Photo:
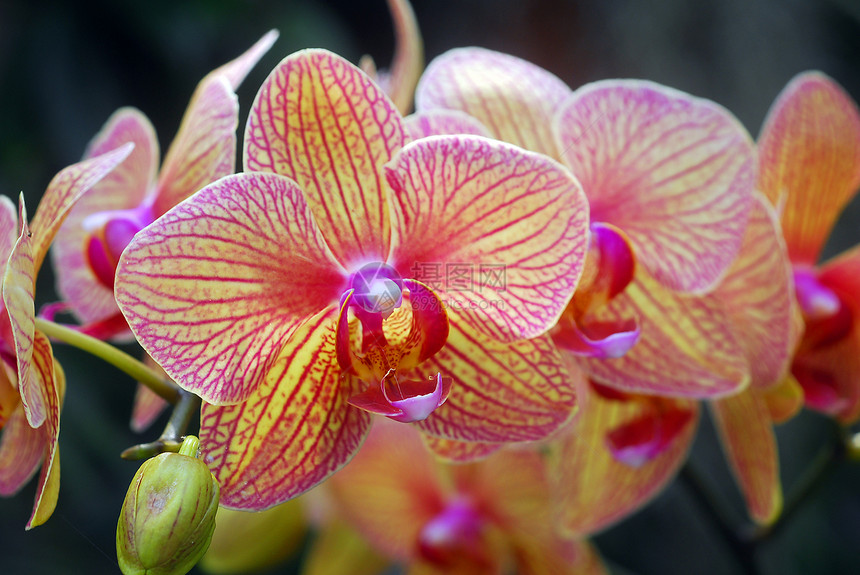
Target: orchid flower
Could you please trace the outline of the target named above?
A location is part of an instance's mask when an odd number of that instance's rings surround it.
[[[41,469],[33,511],[26,527],[31,528],[44,523],[52,514],[56,504],[59,487],[59,461],[58,440],[61,406],[65,391],[65,379],[61,368],[54,358],[49,339],[35,327],[35,280],[58,228],[74,203],[129,155],[134,145],[128,144],[115,150],[68,167],[56,175],[49,185],[29,226],[22,194],[18,216],[11,200],[0,196],[0,255],[6,263],[2,286],[3,311],[0,315],[0,356],[3,364],[0,368],[0,428],[4,429],[0,443],[0,495],[13,495],[32,477],[41,463]]]
[[[752,376],[749,388],[708,402],[728,460],[747,503],[750,516],[759,523],[771,523],[779,514],[782,504],[776,440],[773,429],[774,420],[786,417],[785,404],[797,405],[781,386],[789,367],[791,355],[799,333],[793,299],[790,265],[775,212],[764,197],[757,194],[739,255],[714,293],[687,300],[686,305],[696,318],[699,309],[724,309],[731,322],[729,326],[742,343]],[[582,401],[579,417],[557,441],[556,487],[562,508],[562,523],[569,533],[580,538],[605,528],[642,507],[674,478],[692,443],[699,407],[689,400],[624,393],[593,382],[579,395]],[[640,354],[638,345],[629,355],[635,359]]]
[[[373,412],[417,424],[433,435],[471,441],[523,441],[545,437],[571,418],[576,400],[564,366],[545,335],[569,301],[581,271],[587,239],[588,209],[578,182],[567,169],[547,157],[486,138],[461,136],[424,139],[408,144],[403,119],[381,89],[356,67],[325,50],[306,50],[285,58],[264,82],[251,109],[245,135],[244,168],[248,171],[216,181],[180,204],[135,236],[121,257],[116,280],[116,299],[138,341],[179,385],[203,398],[200,434],[206,460],[222,485],[222,505],[246,509],[264,509],[304,492],[345,464],[366,436]],[[431,290],[426,279],[441,269],[451,272],[448,284]],[[466,269],[468,282],[451,271]]]
[[[420,434],[385,421],[376,422],[362,449],[349,465],[327,483],[339,511],[377,550],[394,562],[405,564],[408,574],[466,573],[577,574],[605,573],[601,560],[589,543],[560,537],[555,527],[555,506],[551,497],[544,459],[536,450],[505,449],[480,462],[463,465],[440,464],[424,447]]]
[[[431,62],[417,87],[415,129],[419,134],[445,133],[464,125],[463,113],[470,117],[468,131],[474,134],[476,122],[495,137],[563,160],[579,178],[591,205],[590,243],[586,267],[575,296],[552,333],[556,345],[582,357],[592,379],[632,393],[703,397],[727,394],[746,386],[750,375],[739,341],[731,331],[726,311],[713,306],[692,317],[683,297],[712,292],[738,253],[749,214],[755,175],[755,155],[752,140],[737,120],[721,106],[650,82],[614,80],[592,83],[573,91],[551,73],[518,58],[478,48],[451,50]],[[640,348],[639,359],[624,361],[631,349]]]
[[[791,367],[791,374],[802,388],[807,406],[835,417],[844,423],[855,422],[860,414],[860,291],[860,247],[853,248],[823,263],[819,262],[822,250],[840,214],[860,188],[860,113],[855,102],[831,79],[818,72],[808,72],[798,76],[787,85],[771,107],[758,141],[760,157],[760,187],[781,213],[781,220],[795,281],[797,300],[806,326]]]

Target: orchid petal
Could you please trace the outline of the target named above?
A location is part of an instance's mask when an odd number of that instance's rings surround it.
[[[21,404],[19,395],[16,384],[10,378],[9,370],[4,366],[0,366],[0,430],[2,430],[6,423]]]
[[[304,50],[284,59],[266,79],[254,102],[245,132],[244,165],[246,171],[275,172],[295,179],[305,191],[307,201],[329,246],[339,262],[347,268],[373,261],[385,261],[389,251],[390,235],[386,198],[388,192],[380,169],[402,146],[407,136],[398,111],[381,89],[357,68],[342,58],[324,50]]]
[[[602,530],[643,506],[667,485],[685,459],[694,437],[698,418],[698,404],[684,400],[672,400],[678,408],[693,411],[694,417],[663,452],[639,467],[632,467],[616,460],[604,443],[607,432],[622,424],[635,419],[652,407],[647,400],[632,399],[628,401],[608,400],[593,392],[581,393],[583,401],[581,415],[561,438],[556,471],[556,495],[561,499],[561,526],[572,536],[579,537]]]
[[[440,472],[429,452],[424,448],[419,434],[412,428],[383,419],[376,419],[367,439],[356,457],[327,483],[331,490],[339,509],[347,520],[377,548],[396,560],[407,561],[413,557],[421,528],[444,508],[445,494],[442,490]]]
[[[568,371],[552,341],[546,336],[506,344],[480,336],[471,319],[449,308],[450,330],[447,344],[440,352],[415,369],[421,372],[440,373],[453,379],[451,394],[446,402],[425,420],[415,425],[431,435],[462,441],[495,442],[529,441],[545,438],[566,423],[574,414],[576,398],[573,388],[581,374],[578,370]]]
[[[621,358],[605,360],[583,358],[583,364],[591,377],[597,381],[624,391],[649,394],[703,398],[728,394],[749,384],[750,374],[744,352],[721,302],[712,296],[698,297],[684,296],[666,289],[641,270],[624,292],[594,314],[593,321],[620,322],[626,318],[638,317],[641,335],[638,342]]]
[[[35,334],[33,357],[33,370],[39,372],[41,381],[45,381],[48,401],[46,421],[42,428],[44,436],[44,458],[37,487],[33,511],[25,529],[30,529],[44,523],[52,514],[56,506],[59,489],[60,473],[59,450],[58,443],[61,406],[65,390],[65,377],[63,371],[55,361],[49,340],[38,330]]]
[[[236,138],[239,107],[237,98],[225,77],[216,77],[201,86],[185,113],[177,135],[168,150],[159,176],[154,204],[154,213],[156,218],[198,190],[210,183],[235,172]]]
[[[335,334],[336,311],[334,304],[303,323],[290,335],[263,382],[245,403],[220,408],[205,403],[202,409],[200,438],[205,450],[204,459],[221,485],[221,504],[233,509],[263,510],[297,496],[323,481],[345,464],[359,448],[370,426],[370,415],[361,410],[349,407],[346,400],[358,391],[357,379],[343,378],[337,363],[334,338]]]
[[[818,391],[824,392],[829,386],[833,394],[831,402],[820,405],[819,409],[836,416],[842,423],[852,423],[860,417],[860,379],[860,356],[857,352],[860,347],[860,283],[860,245],[826,262],[822,267],[819,276],[821,283],[834,291],[846,306],[850,320],[847,334],[835,341],[823,341],[810,349],[806,348],[807,341],[802,341],[791,370],[807,394],[807,405],[811,404],[812,383],[820,383],[824,388]]]
[[[448,135],[469,134],[487,137],[491,137],[489,130],[475,118],[457,110],[434,109],[416,112],[406,117],[404,122],[411,139],[414,140],[435,135]]]
[[[466,463],[484,459],[504,447],[505,443],[495,443],[460,441],[441,438],[424,434],[422,438],[427,449],[434,454],[437,458],[450,463]]]
[[[791,266],[780,231],[776,213],[763,196],[757,194],[743,242],[739,258],[733,263],[714,295],[723,302],[735,327],[739,342],[749,360],[752,387],[762,388],[777,384],[786,376],[799,333],[795,326],[794,296]]]
[[[236,403],[247,399],[262,380],[287,335],[303,320],[336,301],[346,282],[337,269],[298,187],[290,180],[274,174],[257,173],[228,176],[198,192],[137,235],[124,252],[118,268],[115,289],[117,301],[137,338],[148,352],[178,384],[213,404]]]
[[[264,35],[250,48],[238,57],[231,61],[210,72],[198,86],[197,91],[210,79],[218,76],[222,76],[226,77],[230,86],[233,91],[237,90],[245,78],[259,61],[264,56],[279,37],[279,32],[276,30],[271,30]]]
[[[417,21],[413,10],[408,0],[388,0],[389,10],[393,19],[395,36],[395,48],[390,70],[386,79],[386,91],[395,105],[402,114],[407,114],[413,106],[413,96],[424,66],[424,56],[423,43]]]
[[[719,105],[646,81],[601,81],[579,88],[563,105],[556,119],[557,137],[566,163],[581,181],[588,197],[594,220],[613,224],[625,232],[635,247],[637,260],[662,284],[671,289],[696,293],[707,292],[718,282],[738,252],[745,226],[755,179],[755,152],[751,138],[735,118]]]
[[[771,107],[759,138],[760,168],[759,187],[775,205],[783,204],[782,224],[791,260],[797,263],[814,265],[839,215],[860,187],[860,111],[847,93],[830,78],[819,72],[807,72],[797,76],[785,87]]]
[[[168,404],[165,400],[154,392],[144,384],[138,383],[134,400],[130,424],[131,429],[135,432],[140,433],[146,430],[158,417],[164,410]],[[161,368],[149,355],[144,356],[144,362],[149,368],[162,375],[165,379],[168,377]]]
[[[521,566],[518,572],[522,575],[610,575],[598,552],[592,544],[586,541],[568,540],[559,538],[551,546],[541,545],[524,546],[519,549]]]
[[[17,363],[18,389],[29,424],[35,428],[42,426],[46,419],[49,400],[47,396],[47,382],[41,381],[39,370],[34,370],[32,361],[34,352],[35,324],[35,306],[34,302],[35,276],[33,253],[33,237],[27,224],[27,215],[22,194],[21,196],[20,213],[21,233],[9,257],[2,284],[3,302],[9,318],[13,340],[7,343],[14,345]]]
[[[574,176],[553,160],[504,143],[473,136],[440,136],[414,141],[386,168],[392,190],[392,222],[394,242],[393,265],[405,275],[425,283],[440,294],[448,306],[461,306],[480,319],[478,329],[497,339],[508,341],[540,335],[554,325],[572,294],[582,270],[588,235],[588,211],[585,197]],[[431,264],[446,271],[444,281],[426,275],[422,267]]]
[[[474,117],[487,127],[496,138],[555,158],[559,157],[552,133],[552,120],[560,104],[572,92],[566,84],[550,73],[520,58],[481,48],[470,47],[451,50],[436,58],[429,64],[416,89],[416,108],[422,112],[442,108],[462,111]]]
[[[11,199],[5,196],[0,196],[0,255],[5,260],[11,252],[17,240],[19,234],[18,219],[18,211]]]
[[[35,474],[44,457],[46,444],[43,430],[39,428],[32,428],[27,421],[22,405],[9,416],[0,439],[0,495],[5,496],[15,495]]]
[[[38,273],[45,256],[68,212],[81,196],[108,174],[130,154],[134,147],[134,143],[127,143],[114,150],[69,166],[60,171],[50,182],[37,208],[30,226],[33,237],[32,253],[35,273]]]
[[[770,524],[777,518],[782,508],[782,493],[780,481],[777,445],[767,405],[754,388],[732,396],[711,402],[711,408],[724,450],[746,502],[751,518],[761,524]]]
[[[772,387],[759,391],[759,395],[765,403],[771,420],[776,424],[784,423],[795,416],[802,408],[804,404],[804,393],[802,388],[797,381],[791,374],[787,374],[783,381]]]

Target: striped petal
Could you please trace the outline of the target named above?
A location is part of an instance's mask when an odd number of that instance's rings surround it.
[[[29,425],[22,406],[19,406],[10,416],[0,437],[0,495],[5,496],[15,495],[35,474],[44,457],[46,445],[44,431],[40,428],[34,428]]]
[[[261,87],[251,110],[245,134],[244,165],[246,171],[274,172],[293,178],[301,185],[326,241],[340,263],[348,268],[357,267],[369,261],[385,261],[389,251],[390,235],[386,198],[387,192],[381,169],[403,145],[407,136],[399,113],[394,105],[376,84],[360,70],[342,58],[324,50],[305,50],[287,57],[272,72]]]
[[[388,167],[387,176],[392,188],[392,221],[394,242],[393,265],[406,277],[413,277],[439,292],[448,307],[457,307],[480,318],[477,329],[495,338],[508,341],[540,335],[553,326],[571,297],[582,270],[588,239],[588,210],[585,197],[575,178],[564,168],[549,158],[510,145],[474,136],[441,136],[412,142]],[[438,277],[426,277],[430,264],[445,272],[441,282]]]
[[[617,427],[641,417],[650,407],[647,401],[606,399],[593,391],[582,391],[582,413],[559,442],[555,489],[561,505],[561,523],[571,536],[580,537],[602,530],[639,509],[660,492],[671,480],[685,459],[694,437],[697,424],[698,407],[696,403],[684,400],[671,400],[677,408],[693,411],[694,417],[663,452],[639,467],[631,467],[615,459],[606,444],[605,439],[608,432]]]
[[[125,251],[118,267],[115,289],[117,301],[135,335],[147,351],[178,384],[213,404],[237,403],[248,398],[260,384],[288,334],[303,320],[336,301],[346,284],[327,249],[300,189],[290,180],[276,174],[238,174],[219,180],[179,205],[136,236]]]
[[[44,457],[37,487],[33,511],[25,529],[30,529],[43,523],[49,519],[55,509],[59,492],[60,468],[58,443],[61,406],[65,390],[65,377],[63,371],[55,361],[49,339],[37,330],[34,343],[33,360],[34,371],[40,372],[40,379],[46,383],[47,417],[42,428],[44,446]]]
[[[270,30],[254,44],[251,48],[235,59],[210,72],[198,86],[197,90],[199,91],[202,85],[212,78],[218,76],[223,76],[227,79],[230,86],[233,91],[237,90],[248,74],[259,61],[264,56],[279,37],[279,32],[276,30]],[[195,98],[192,97],[192,104]]]
[[[34,238],[27,224],[27,215],[22,193],[20,201],[20,211],[21,233],[9,257],[2,283],[2,294],[5,307],[11,325],[12,341],[8,344],[13,344],[17,363],[18,389],[28,422],[34,428],[42,426],[46,419],[49,400],[47,396],[48,383],[42,380],[40,372],[33,369],[34,340],[36,332],[35,325],[35,305],[34,301],[36,273],[34,269],[33,250]]]
[[[11,252],[17,240],[20,231],[18,224],[18,211],[11,199],[6,196],[0,196],[0,256],[5,261]]]
[[[122,144],[133,142],[134,148],[126,159],[89,190],[69,212],[67,219],[58,231],[51,250],[53,267],[57,275],[57,289],[63,301],[67,302],[78,319],[85,323],[101,320],[119,312],[111,291],[93,273],[83,246],[90,232],[85,222],[91,215],[101,212],[131,209],[141,205],[155,181],[159,157],[158,141],[152,124],[141,112],[133,108],[122,108],[113,114],[88,146],[86,157],[91,158],[118,148]]]
[[[806,72],[795,77],[782,91],[770,109],[758,141],[760,161],[759,187],[775,205],[783,206],[782,224],[791,260],[797,263],[814,265],[837,219],[845,206],[854,196],[860,186],[860,111],[849,95],[830,78],[819,72]]]
[[[292,333],[260,386],[245,403],[223,407],[204,404],[201,415],[201,445],[205,451],[204,459],[221,485],[221,505],[234,509],[255,510],[266,509],[299,495],[323,481],[345,464],[358,449],[369,429],[371,416],[364,411],[348,406],[347,400],[358,391],[357,380],[350,377],[343,378],[336,359],[335,344],[336,307],[330,306],[301,325]]]
[[[453,379],[451,391],[447,401],[425,420],[415,425],[431,435],[449,439],[490,443],[539,440],[546,437],[564,425],[573,415],[577,404],[574,387],[581,376],[578,370],[569,370],[563,365],[561,356],[548,336],[506,344],[480,336],[469,319],[449,308],[450,331],[447,344],[440,352],[417,368],[430,373],[438,372]]]
[[[520,58],[481,48],[470,47],[451,50],[433,60],[428,66],[416,90],[416,108],[423,112],[439,108],[462,111],[474,117],[487,127],[496,138],[557,158],[559,154],[553,139],[552,120],[561,103],[571,92],[569,87],[551,73]]]
[[[557,136],[564,160],[581,181],[591,206],[593,220],[615,224],[629,236],[639,261],[660,283],[673,290],[700,293],[711,290],[737,255],[746,224],[755,178],[755,153],[751,137],[731,114],[716,104],[650,82],[613,80],[589,84],[576,91],[562,106],[555,121]]]
[[[777,214],[764,197],[757,193],[739,256],[713,295],[723,302],[735,327],[739,342],[749,360],[752,387],[763,388],[778,384],[786,376],[799,334],[796,315],[791,265],[779,227]]]
[[[33,235],[32,250],[35,272],[38,273],[45,256],[68,212],[83,194],[103,178],[128,157],[134,147],[134,143],[127,143],[111,151],[64,168],[52,179],[40,201],[29,227]]]
[[[767,404],[754,388],[732,396],[711,402],[711,410],[726,455],[746,502],[750,517],[760,524],[770,524],[777,518],[782,508],[782,493],[780,481],[777,444]]]
[[[713,296],[698,297],[684,296],[668,290],[641,269],[626,290],[593,315],[595,321],[618,323],[630,317],[639,317],[640,339],[623,357],[603,360],[584,358],[583,364],[590,377],[602,383],[627,392],[701,398],[728,394],[747,386],[751,376],[745,353],[722,303]]]
[[[457,110],[435,109],[413,113],[405,118],[405,125],[412,141],[422,138],[435,135],[446,135],[469,134],[487,137],[491,137],[489,130],[475,118]]]

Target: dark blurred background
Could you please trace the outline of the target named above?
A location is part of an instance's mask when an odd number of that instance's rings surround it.
[[[326,47],[354,61],[370,53],[381,68],[388,64],[394,43],[385,0],[175,1],[47,1],[3,0],[0,4],[0,192],[13,197],[23,190],[32,211],[51,177],[63,167],[79,160],[87,143],[117,107],[135,105],[152,119],[164,151],[173,137],[195,85],[208,71],[240,54],[271,27],[281,30],[280,39],[239,89],[242,121],[262,80],[282,57],[304,47]],[[855,0],[644,0],[413,0],[429,59],[452,47],[476,44],[521,56],[555,73],[571,86],[611,77],[646,78],[715,100],[732,110],[756,137],[769,105],[782,88],[797,72],[817,68],[837,79],[856,100],[860,98],[860,3]],[[9,575],[119,573],[114,556],[114,529],[119,507],[137,465],[119,460],[118,454],[130,444],[154,439],[164,423],[160,420],[149,435],[136,436],[127,427],[134,384],[116,370],[57,344],[57,354],[68,374],[68,392],[62,420],[62,487],[57,511],[48,523],[26,534],[23,528],[32,507],[35,480],[15,498],[0,500],[0,573]],[[637,516],[595,538],[615,574],[715,574],[744,572],[684,486],[675,484]],[[761,571],[771,574],[860,573],[860,463],[839,465],[787,526],[760,550]],[[822,418],[806,413],[779,430],[784,484],[789,491],[830,431]],[[692,457],[717,488],[738,521],[742,508],[720,454],[709,420],[705,419]],[[860,206],[855,202],[847,211],[827,252],[833,253],[860,241]],[[37,304],[54,300],[53,279],[47,269],[39,277]],[[274,573],[292,573],[293,565]]]

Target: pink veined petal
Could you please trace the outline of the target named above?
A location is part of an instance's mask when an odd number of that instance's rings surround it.
[[[118,312],[112,291],[103,285],[93,273],[83,247],[90,232],[85,224],[86,220],[95,213],[135,208],[143,202],[155,182],[159,156],[159,146],[153,126],[139,110],[132,108],[121,108],[114,113],[88,146],[86,157],[91,158],[115,149],[125,143],[132,142],[134,147],[129,156],[86,193],[69,212],[67,218],[58,231],[51,250],[53,267],[57,276],[57,289],[63,301],[68,302],[74,315],[84,323],[100,320]]]
[[[798,333],[795,327],[795,305],[791,266],[775,211],[761,194],[756,193],[754,205],[738,259],[733,263],[724,279],[715,291],[714,296],[723,302],[735,327],[739,341],[749,361],[752,387],[761,388],[777,384],[786,376],[797,341]]]
[[[581,415],[560,439],[554,489],[561,506],[561,526],[570,536],[581,537],[600,531],[636,511],[658,494],[672,479],[685,459],[694,438],[698,419],[698,404],[684,400],[671,400],[680,408],[692,410],[694,416],[686,427],[664,451],[640,467],[632,467],[616,460],[604,443],[607,432],[618,426],[635,419],[651,407],[647,402],[634,398],[624,401],[606,399],[591,391],[583,391]]]
[[[579,178],[588,197],[593,221],[609,222],[625,232],[635,247],[637,260],[664,286],[685,292],[704,293],[719,281],[738,252],[747,220],[755,180],[756,158],[752,139],[738,121],[721,106],[650,82],[613,80],[593,83],[578,89],[562,106],[555,121],[558,141],[566,163]]]
[[[555,324],[571,297],[583,268],[588,239],[588,208],[582,189],[569,171],[551,159],[505,143],[474,136],[438,136],[411,142],[387,168],[387,175],[393,191],[391,205],[394,246],[391,262],[406,277],[414,277],[437,291],[449,307],[458,307],[475,316],[481,332],[507,342],[542,334]],[[427,277],[429,266],[441,272],[437,277]]]
[[[60,471],[58,439],[60,426],[60,414],[65,388],[65,377],[62,370],[54,360],[52,349],[48,338],[37,330],[35,334],[33,357],[33,370],[39,372],[40,378],[46,384],[47,416],[45,423],[41,428],[45,443],[44,458],[37,487],[33,511],[25,529],[30,529],[43,523],[51,516],[56,506],[59,491]]]
[[[604,360],[583,358],[583,364],[589,375],[599,382],[624,391],[648,394],[702,398],[725,395],[741,389],[750,382],[749,366],[730,319],[723,306],[714,296],[690,297],[666,289],[643,271],[638,272],[635,279],[626,290],[594,315],[595,321],[619,322],[631,317],[639,318],[640,340],[621,358]]]
[[[9,418],[0,437],[0,496],[13,496],[33,477],[44,457],[46,444],[44,432],[41,428],[32,428],[27,421],[23,406],[19,406]]]
[[[29,227],[33,235],[32,250],[35,274],[39,270],[50,245],[68,213],[78,199],[94,185],[107,175],[129,155],[134,148],[134,144],[129,142],[109,152],[85,160],[67,167],[60,171],[50,182],[37,208]]]
[[[437,458],[443,461],[453,463],[465,463],[472,462],[483,459],[503,448],[506,444],[502,443],[472,442],[452,440],[423,434],[422,438],[427,449],[434,454]]]
[[[756,389],[751,389],[710,403],[724,451],[747,504],[748,511],[752,519],[759,523],[770,524],[777,518],[782,508],[782,493],[779,475],[778,450],[769,411],[764,400],[759,397]]]
[[[10,322],[13,341],[8,343],[14,346],[17,361],[18,389],[28,422],[34,428],[42,426],[46,419],[49,399],[47,395],[47,383],[41,380],[40,373],[32,367],[35,331],[35,306],[34,302],[35,278],[33,255],[33,237],[27,224],[27,215],[22,193],[20,200],[20,211],[21,233],[9,257],[2,283],[2,293],[4,305]]]
[[[797,76],[785,87],[771,107],[759,137],[760,171],[759,187],[773,204],[782,206],[782,225],[792,262],[815,265],[823,247],[845,205],[855,196],[860,185],[860,111],[849,95],[834,81],[820,72],[806,72]]]
[[[276,30],[270,30],[254,44],[251,48],[235,59],[210,72],[198,86],[198,91],[201,85],[213,77],[218,76],[223,76],[227,78],[229,84],[233,91],[237,89],[251,70],[268,51],[278,38],[280,33]]]
[[[221,504],[233,509],[263,510],[297,496],[323,481],[345,464],[359,448],[369,429],[372,416],[347,404],[348,398],[358,391],[358,381],[350,377],[343,378],[335,355],[336,306],[332,305],[306,321],[292,333],[260,386],[246,402],[232,406],[220,407],[204,404],[201,417],[200,443],[205,449],[204,459],[221,484]]]
[[[261,383],[289,333],[305,318],[336,302],[346,283],[329,253],[298,186],[293,181],[275,174],[253,173],[226,177],[200,191],[135,236],[120,260],[115,287],[117,301],[135,335],[147,351],[177,383],[214,404],[236,403],[247,399]]]
[[[440,108],[462,111],[474,117],[487,127],[494,137],[556,158],[560,156],[552,134],[552,120],[559,106],[571,91],[565,83],[547,71],[517,57],[481,48],[470,47],[451,50],[436,58],[429,64],[416,89],[416,108],[422,112]]]
[[[448,401],[425,420],[415,424],[428,434],[449,439],[490,443],[539,440],[548,436],[564,425],[574,414],[577,403],[574,387],[581,374],[578,370],[569,371],[548,336],[504,344],[482,336],[469,318],[449,308],[450,331],[447,344],[440,352],[420,365],[415,371],[434,373],[438,372],[454,379]]]
[[[355,66],[328,51],[315,49],[301,51],[286,58],[277,66],[263,84],[251,109],[245,133],[244,166],[246,171],[274,172],[295,179],[301,186],[325,239],[338,261],[348,269],[373,261],[385,261],[391,246],[386,184],[380,168],[402,147],[407,137],[401,117],[395,106],[375,83]]]
[[[158,180],[154,209],[155,218],[159,216],[206,185],[235,172],[236,140],[239,106],[237,97],[224,76],[216,76],[200,86],[186,111],[176,137],[167,152]]]
[[[20,231],[18,220],[18,211],[11,199],[6,196],[0,196],[0,257],[5,262],[17,241]]]
[[[138,383],[135,396],[130,423],[131,429],[135,432],[140,433],[146,430],[158,417],[169,404],[144,384]],[[162,374],[164,378],[168,377],[150,356],[146,355],[144,362],[148,367]]]
[[[489,130],[475,118],[457,110],[434,109],[416,112],[408,116],[404,120],[406,128],[412,140],[416,140],[422,138],[435,135],[448,135],[469,134],[487,137],[491,137]]]

